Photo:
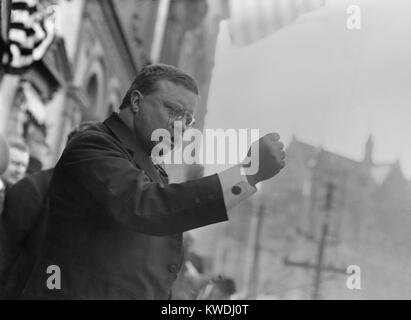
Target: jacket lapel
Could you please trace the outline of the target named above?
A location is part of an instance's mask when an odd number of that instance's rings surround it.
[[[164,186],[168,183],[162,178],[154,166],[149,155],[145,151],[141,143],[134,135],[126,126],[119,117],[117,113],[112,113],[112,115],[104,121],[104,123],[118,140],[122,143],[125,148],[128,149],[133,156],[133,160],[138,167],[145,171],[145,172],[153,181],[158,183]]]

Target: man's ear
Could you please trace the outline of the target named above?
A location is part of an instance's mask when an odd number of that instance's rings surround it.
[[[137,113],[139,111],[142,98],[142,95],[139,90],[133,90],[131,96],[131,109],[133,113]]]

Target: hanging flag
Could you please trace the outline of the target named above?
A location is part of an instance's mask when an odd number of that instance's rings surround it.
[[[34,63],[43,58],[54,39],[55,33],[55,26],[54,9],[47,1],[33,0],[12,0],[11,5],[11,10],[10,23],[8,37],[8,57],[2,61],[5,65],[6,72],[15,73],[22,73]]]
[[[228,25],[231,37],[232,43],[237,46],[246,46],[254,43],[270,35],[291,23],[300,16],[306,13],[317,9],[325,5],[325,0],[235,0],[230,0],[230,18],[228,21]]]

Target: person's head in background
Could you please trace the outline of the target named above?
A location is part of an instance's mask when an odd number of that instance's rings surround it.
[[[13,138],[8,140],[9,150],[9,158],[10,158],[8,166],[2,176],[2,179],[7,186],[11,186],[20,180],[25,176],[29,162],[29,150],[27,146],[22,139],[17,138]]]
[[[82,122],[78,125],[74,127],[74,129],[68,134],[67,139],[66,145],[68,145],[76,135],[91,127],[92,126],[98,122],[96,121],[86,121]]]

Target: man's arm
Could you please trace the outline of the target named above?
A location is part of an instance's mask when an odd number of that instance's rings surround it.
[[[144,171],[135,167],[125,155],[119,143],[113,138],[107,135],[94,133],[82,136],[73,143],[69,147],[64,153],[56,168],[55,183],[66,183],[59,180],[60,172],[63,172],[84,189],[101,209],[102,213],[127,227],[142,233],[161,236],[179,233],[211,224],[228,220],[227,210],[256,191],[255,187],[248,183],[248,177],[240,174],[240,165],[224,172],[199,179],[178,184],[173,184],[163,187],[157,183],[150,182]],[[256,182],[262,181],[264,177],[252,180]],[[79,188],[73,192],[82,192]]]
[[[66,195],[56,195],[54,190],[58,190],[59,184],[65,185],[70,178],[70,184],[78,186],[78,188],[69,188],[68,192],[72,193],[71,197],[76,198],[76,193],[88,193],[87,201],[93,201],[93,207],[98,206],[101,210],[101,214],[137,232],[160,236],[170,235],[179,233],[207,225],[228,220],[221,184],[218,175],[214,175],[200,179],[179,184],[173,184],[163,187],[159,184],[151,182],[143,170],[136,167],[127,157],[118,141],[106,134],[93,133],[81,136],[66,149],[55,169],[55,174],[51,184],[51,204],[54,198]]]

